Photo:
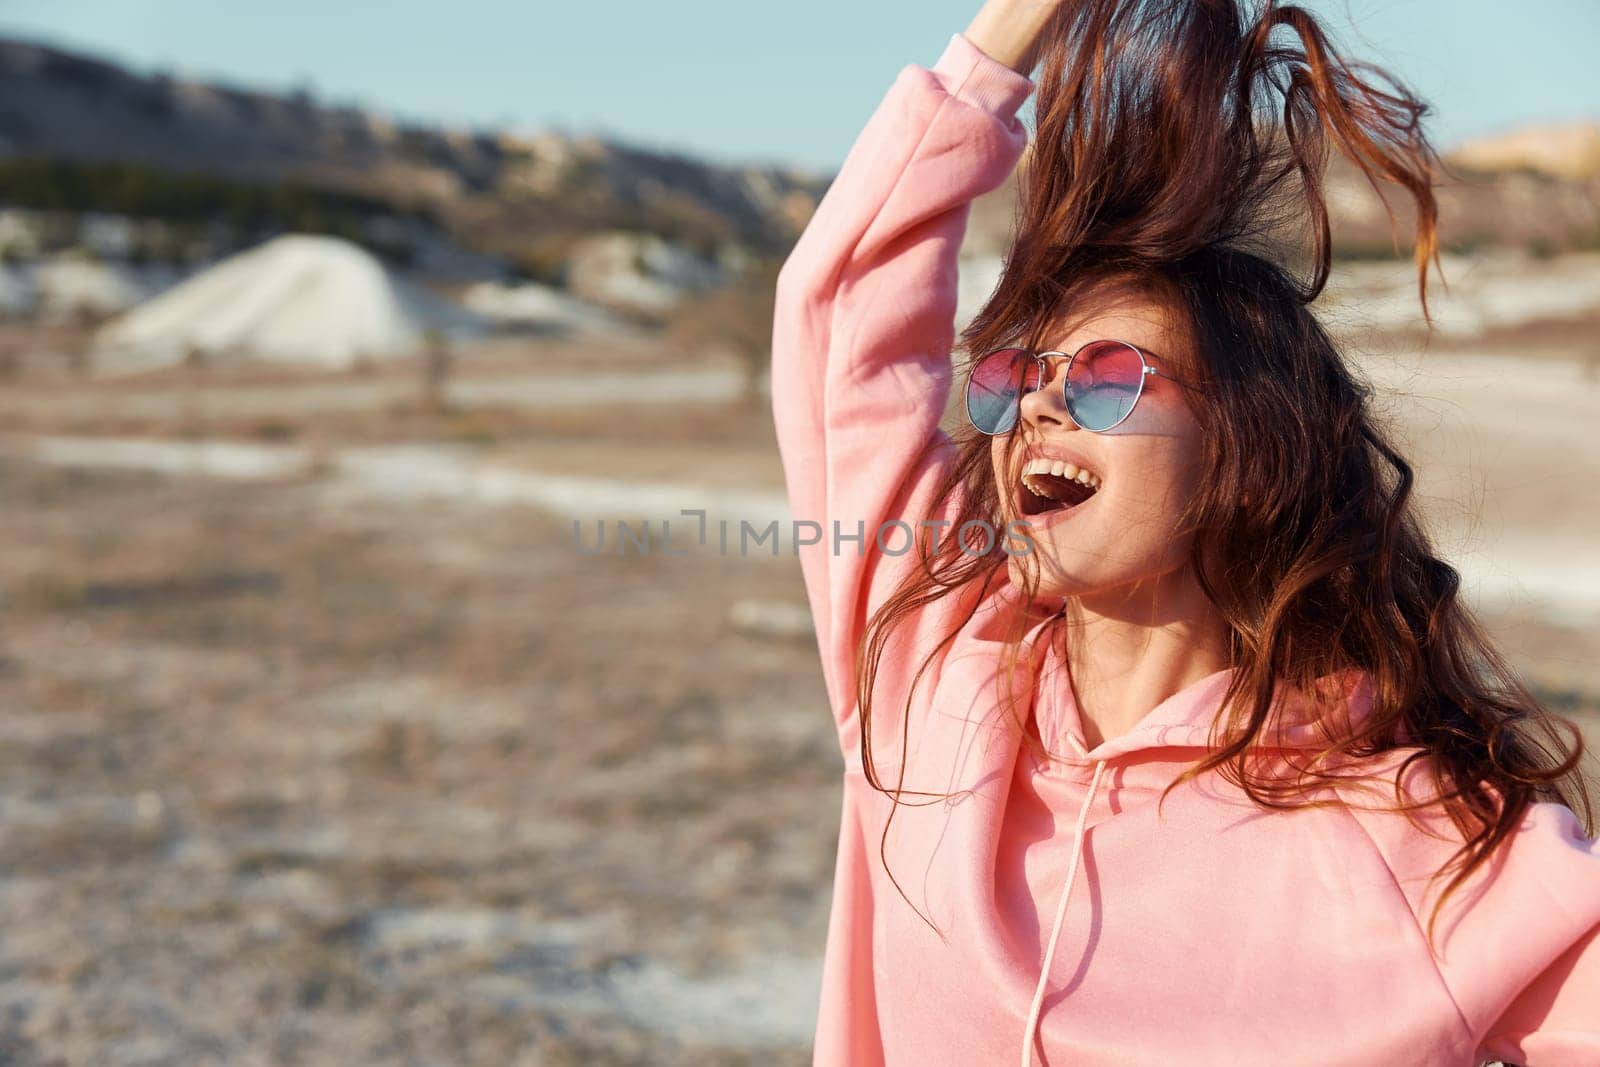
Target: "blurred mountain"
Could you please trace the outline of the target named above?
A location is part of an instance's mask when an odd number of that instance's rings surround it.
[[[1464,253],[1487,247],[1519,249],[1541,255],[1600,249],[1600,173],[1566,176],[1528,168],[1483,167],[1456,153],[1447,153],[1434,190],[1438,203],[1440,243],[1445,249]],[[1330,162],[1326,180],[1336,248],[1348,257],[1369,258],[1393,254],[1389,219],[1383,203],[1363,175],[1342,155]],[[1396,186],[1382,189],[1400,227],[1402,249],[1413,222],[1406,194]]]
[[[642,279],[618,297],[608,275],[588,287],[639,309],[661,302],[646,283],[696,288],[677,274],[720,275],[760,257],[785,254],[826,189],[829,179],[784,167],[731,167],[593,136],[548,132],[469,131],[400,123],[368,110],[321,105],[307,93],[273,94],[129,71],[109,62],[21,41],[0,39],[0,204],[81,213],[107,211],[134,218],[186,216],[192,226],[224,216],[235,228],[235,248],[287,230],[336,233],[377,249],[402,245],[411,257],[455,263],[460,277],[483,277],[482,257],[511,264],[536,280],[566,284],[633,265]],[[1449,169],[1439,188],[1442,244],[1454,251],[1502,245],[1542,254],[1600,247],[1600,125],[1530,128],[1475,141],[1446,156]],[[1336,155],[1326,177],[1337,254],[1349,258],[1385,258],[1395,255],[1386,207],[1348,160]],[[974,204],[966,252],[997,255],[1009,244],[1014,186],[1011,182]],[[1390,193],[1403,236],[1410,223],[1403,196]],[[674,277],[653,278],[670,259]]]
[[[1448,160],[1461,167],[1483,172],[1529,171],[1549,176],[1580,181],[1600,177],[1600,122],[1589,121],[1527,127],[1467,141],[1448,154]]]
[[[781,252],[790,245],[827,184],[821,179],[782,167],[728,167],[594,137],[456,130],[401,123],[358,108],[324,106],[305,93],[282,95],[131,72],[116,64],[23,41],[0,39],[0,202],[16,203],[24,181],[2,165],[47,160],[55,169],[45,181],[32,171],[20,172],[57,191],[71,181],[59,168],[115,164],[135,170],[98,171],[90,191],[127,181],[128,172],[149,186],[148,170],[202,175],[242,183],[283,183],[339,195],[341,209],[373,204],[432,219],[465,249],[508,259],[536,276],[558,273],[571,244],[588,235],[615,230],[652,234],[708,257]],[[92,211],[97,205],[21,204]]]

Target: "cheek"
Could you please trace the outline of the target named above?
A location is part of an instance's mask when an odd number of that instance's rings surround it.
[[[1205,446],[1205,432],[1186,403],[1168,392],[1151,391],[1141,397],[1125,419],[1108,431],[1111,435],[1124,434],[1166,444],[1172,450],[1187,454],[1201,455]]]
[[[1176,498],[1181,506],[1199,489],[1204,464],[1205,438],[1199,423],[1183,403],[1164,397],[1159,402],[1141,402],[1123,423],[1109,433],[1125,435],[1130,446],[1127,467],[1136,483],[1155,491],[1147,495],[1164,499]]]
[[[1202,431],[1199,422],[1183,400],[1169,391],[1147,390],[1122,423],[1108,431],[1108,435],[1122,435],[1185,441],[1197,449],[1202,440]]]
[[[1198,456],[1189,456],[1172,456],[1171,461],[1173,468],[1171,475],[1171,504],[1176,510],[1186,506],[1200,489],[1200,477],[1203,465]]]

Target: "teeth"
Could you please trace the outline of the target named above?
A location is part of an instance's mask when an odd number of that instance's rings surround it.
[[[1037,496],[1048,496],[1033,485],[1030,478],[1040,475],[1051,475],[1068,478],[1098,491],[1102,483],[1101,479],[1093,473],[1070,462],[1040,458],[1027,460],[1021,472],[1020,479],[1027,488]]]

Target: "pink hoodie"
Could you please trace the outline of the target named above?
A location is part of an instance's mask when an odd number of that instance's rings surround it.
[[[1430,817],[1431,838],[1399,816],[1345,806],[1265,814],[1215,774],[1175,789],[1158,813],[1155,798],[1180,770],[1202,757],[1228,671],[1202,679],[1153,708],[1132,731],[1084,751],[1079,718],[1043,621],[1031,629],[1017,684],[1034,709],[1029,728],[1065,762],[1036,762],[998,702],[997,612],[1015,604],[1010,585],[968,590],[921,611],[886,649],[876,688],[872,754],[884,783],[904,789],[956,794],[933,803],[907,792],[878,854],[891,801],[864,780],[853,678],[855,646],[869,617],[913,558],[891,527],[881,551],[873,535],[886,520],[923,518],[952,445],[938,426],[951,387],[958,257],[971,199],[1002,184],[1028,138],[1015,113],[1034,85],[956,33],[934,67],[905,66],[865,127],[779,277],[773,339],[773,406],[794,516],[826,531],[801,557],[845,764],[842,820],[815,1049],[816,1064],[986,1065],[990,1064],[1469,1065],[1497,1057],[1538,1067],[1600,1066],[1600,850],[1565,806],[1538,804],[1494,864],[1451,898],[1432,952],[1421,929],[1435,897],[1424,884],[1460,842],[1444,818]],[[975,601],[979,609],[917,687],[909,724],[900,715],[915,666]],[[1365,678],[1350,686],[1349,714],[1358,719],[1371,701]],[[1407,788],[1425,796],[1420,770],[1406,777]]]

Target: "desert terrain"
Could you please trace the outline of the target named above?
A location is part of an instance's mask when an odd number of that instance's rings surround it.
[[[676,357],[643,338],[595,345],[531,337],[467,349],[442,392],[425,397],[414,360],[349,371],[184,367],[111,380],[81,379],[52,363],[57,336],[39,338],[22,372],[0,387],[0,526],[0,762],[0,1062],[26,1064],[480,1063],[485,1064],[808,1063],[836,840],[840,765],[793,556],[580,554],[573,520],[670,517],[684,507],[761,521],[787,514],[765,397],[746,395],[737,365]],[[1404,302],[1405,265],[1367,265],[1341,274],[1327,311],[1419,466],[1419,493],[1435,533],[1483,616],[1541,695],[1600,741],[1600,455],[1594,439],[1600,408],[1600,266],[1579,259],[1482,267],[1424,338]]]

